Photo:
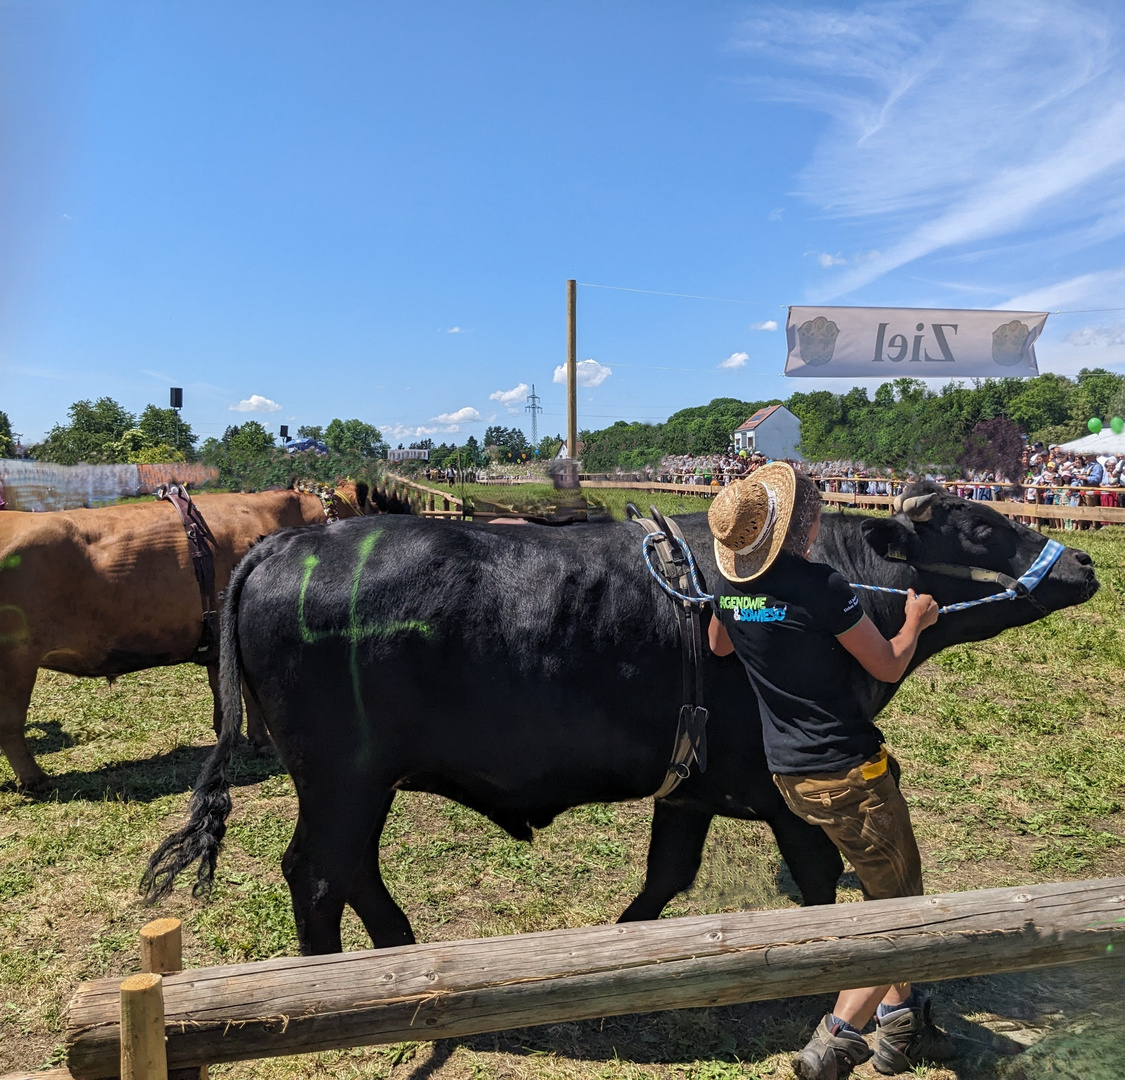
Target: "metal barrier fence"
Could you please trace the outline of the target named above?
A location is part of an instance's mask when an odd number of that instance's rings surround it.
[[[123,497],[147,495],[162,483],[179,482],[195,487],[218,479],[218,470],[213,467],[195,463],[100,465],[67,466],[19,459],[0,459],[0,482],[7,509],[21,511],[53,511],[105,505]]]

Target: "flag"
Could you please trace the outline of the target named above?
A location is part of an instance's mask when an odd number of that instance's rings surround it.
[[[891,378],[1025,377],[1038,375],[1034,344],[1043,329],[1048,313],[1015,311],[844,307],[792,307],[788,308],[786,375],[806,377]]]

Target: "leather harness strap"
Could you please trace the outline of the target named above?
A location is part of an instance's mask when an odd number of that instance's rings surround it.
[[[666,797],[690,774],[690,766],[694,761],[702,774],[707,767],[706,725],[709,714],[704,706],[703,641],[699,605],[673,599],[681,646],[683,701],[679,714],[672,755],[664,780],[654,796],[657,800]],[[660,534],[653,544],[663,577],[681,594],[689,595],[692,585],[684,538],[676,523],[665,518],[654,506],[649,508],[653,518],[643,518],[630,503],[626,512],[650,534]]]
[[[202,628],[200,638],[191,661],[205,665],[216,662],[218,658],[218,604],[215,586],[215,572],[213,552],[214,537],[187,490],[178,483],[159,486],[153,494],[158,501],[167,500],[176,508],[183,524],[201,597],[202,609]]]

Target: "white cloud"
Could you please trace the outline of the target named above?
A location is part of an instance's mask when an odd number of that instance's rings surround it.
[[[440,414],[431,418],[431,422],[441,425],[459,425],[463,423],[473,422],[481,420],[481,414],[473,407],[466,406],[454,412]]]
[[[592,358],[576,362],[576,378],[578,386],[589,387],[598,387],[613,373],[610,366],[601,364]],[[557,384],[565,384],[567,380],[567,370],[565,364],[554,368],[553,382]]]
[[[846,264],[847,260],[841,257],[832,255],[828,253],[820,253],[818,256],[819,265],[823,268],[829,268],[833,266]]]
[[[771,319],[751,324],[750,330],[769,331],[775,331],[778,329],[778,325],[777,321]]]
[[[730,356],[723,360],[717,365],[719,369],[728,370],[736,369],[745,366],[749,358],[748,352],[735,352]]]
[[[463,332],[459,326],[454,326],[446,331],[446,333],[451,334],[459,334]]]
[[[1065,0],[1018,0],[1014,5],[868,0],[850,8],[778,5],[755,8],[737,44],[755,56],[756,75],[747,81],[766,99],[791,103],[827,114],[831,119],[799,179],[798,192],[821,213],[859,227],[881,241],[876,257],[852,263],[826,291],[832,297],[858,289],[905,265],[934,254],[967,254],[984,241],[1020,239],[1028,228],[1056,250],[1078,250],[1125,235],[1125,215],[1114,202],[1125,185],[1125,25],[1116,6]]]
[[[781,220],[784,212],[784,208],[774,208],[767,215],[769,221],[773,222]]]
[[[1125,323],[1109,326],[1087,326],[1066,335],[1063,340],[1069,344],[1079,346],[1092,346],[1100,348],[1125,345]]]
[[[248,398],[228,407],[228,411],[236,411],[246,413],[274,413],[280,411],[284,406],[262,395],[254,394]]]
[[[530,391],[528,384],[522,382],[514,388],[506,391],[500,390],[495,391],[489,395],[489,399],[498,402],[507,407],[508,414],[515,414],[520,411],[516,406],[516,402],[523,402],[527,397]]]
[[[1014,310],[1049,310],[1080,303],[1090,306],[1109,306],[1116,299],[1120,298],[1120,284],[1125,277],[1125,269],[1090,273],[1047,285],[1009,298],[1004,304],[996,306],[1001,309]]]

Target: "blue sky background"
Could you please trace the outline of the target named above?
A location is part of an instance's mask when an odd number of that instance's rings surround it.
[[[1038,349],[1041,370],[1125,369],[1125,310],[1125,291],[1125,6],[1112,2],[749,4],[723,3],[262,3],[0,0],[0,404],[27,443],[41,437],[75,399],[109,394],[136,412],[182,384],[186,418],[204,438],[250,416],[273,428],[354,416],[377,424],[394,443],[426,435],[459,442],[493,422],[526,427],[525,388],[534,382],[544,407],[539,433],[565,430],[565,387],[552,379],[565,358],[565,280],[731,299],[738,304],[595,288],[579,289],[579,351],[587,384],[580,392],[580,427],[651,418],[725,394],[755,400],[821,384],[783,379],[785,305],[799,302],[1081,310],[1051,317]]]

